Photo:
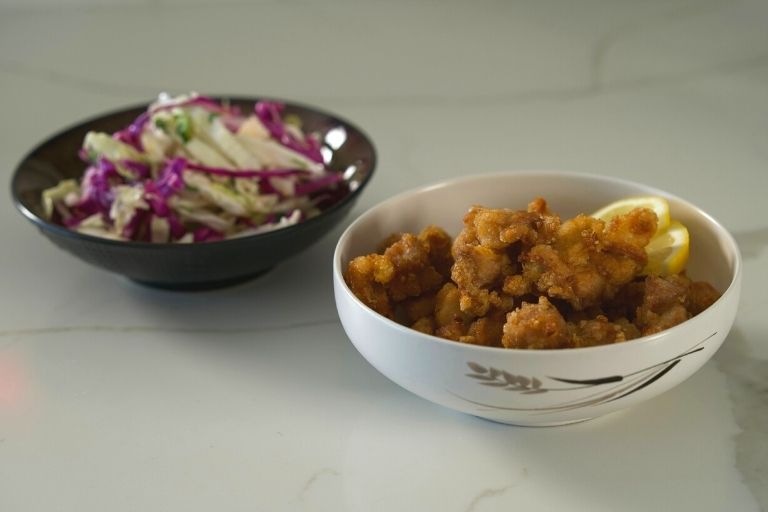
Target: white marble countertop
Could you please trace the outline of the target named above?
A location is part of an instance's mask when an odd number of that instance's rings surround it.
[[[463,174],[518,169],[562,169],[625,177],[671,191],[705,208],[736,235],[745,257],[743,297],[734,329],[715,358],[680,387],[633,409],[567,428],[531,429],[503,426],[453,412],[413,396],[382,377],[359,356],[341,329],[331,295],[331,254],[342,225],[310,250],[255,281],[219,291],[186,294],[147,289],[89,266],[53,247],[14,210],[7,192],[1,195],[0,380],[0,509],[4,511],[334,511],[647,510],[752,511],[768,509],[768,219],[760,212],[768,185],[768,3],[756,1],[414,2],[221,2],[1,0],[0,5],[0,168],[6,185],[17,162],[31,146],[62,127],[99,112],[150,99],[160,91],[275,95],[315,104],[354,120],[374,137],[381,159],[376,175],[347,222],[373,204],[404,189]]]

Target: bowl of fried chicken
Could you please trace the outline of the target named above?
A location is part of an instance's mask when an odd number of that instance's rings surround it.
[[[527,426],[561,425],[598,417],[655,397],[684,381],[705,364],[723,343],[735,319],[741,283],[741,255],[732,235],[710,215],[683,199],[653,187],[616,178],[564,172],[510,172],[458,178],[400,194],[371,208],[351,224],[338,241],[333,263],[335,301],[341,322],[352,343],[369,363],[394,382],[421,397],[454,410],[503,423]]]

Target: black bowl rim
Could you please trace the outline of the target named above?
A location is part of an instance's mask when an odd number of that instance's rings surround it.
[[[218,101],[254,102],[263,100],[279,102],[289,107],[295,107],[317,113],[355,130],[366,140],[371,149],[371,159],[370,168],[358,187],[343,198],[316,216],[293,225],[263,233],[215,241],[191,243],[179,243],[167,242],[161,243],[115,240],[81,233],[48,221],[38,216],[24,205],[18,194],[18,186],[23,164],[38,150],[66,133],[107,117],[126,113],[132,110],[146,109],[151,103],[144,102],[117,108],[104,113],[94,115],[66,126],[56,131],[37,144],[25,154],[16,166],[11,179],[11,194],[14,205],[21,214],[38,227],[56,234],[87,242],[126,248],[185,250],[195,246],[219,247],[257,240],[267,240],[288,234],[292,231],[302,229],[306,226],[322,221],[324,217],[343,208],[349,203],[354,202],[371,180],[377,165],[377,153],[372,138],[358,126],[345,118],[308,104],[271,96],[249,96],[216,94],[207,96]]]

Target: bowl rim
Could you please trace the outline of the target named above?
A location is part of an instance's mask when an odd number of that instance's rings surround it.
[[[161,242],[162,243],[110,239],[78,232],[51,222],[37,215],[26,206],[19,195],[18,182],[21,178],[22,166],[31,156],[42,148],[68,133],[105,118],[135,111],[145,111],[152,102],[136,103],[89,116],[82,120],[73,122],[54,132],[28,150],[16,165],[11,177],[11,195],[14,206],[22,215],[39,228],[56,234],[85,242],[124,248],[130,248],[158,250],[187,250],[191,247],[224,247],[243,243],[244,241],[267,240],[288,234],[319,222],[324,218],[356,200],[371,180],[378,164],[378,155],[372,138],[357,125],[338,115],[302,102],[271,96],[263,96],[212,94],[206,96],[218,101],[254,102],[263,100],[283,103],[286,107],[294,107],[310,111],[336,121],[358,132],[368,144],[371,150],[370,169],[358,186],[338,202],[323,210],[316,216],[286,227],[262,233],[214,241],[187,243]]]
[[[530,357],[547,356],[568,357],[568,354],[581,354],[622,350],[628,347],[656,344],[663,338],[687,328],[694,322],[699,322],[728,297],[736,293],[742,274],[742,256],[738,245],[732,235],[722,224],[709,214],[694,204],[676,195],[649,185],[621,178],[572,171],[534,170],[522,170],[485,173],[456,177],[404,191],[373,206],[362,214],[345,229],[337,242],[333,257],[333,278],[348,297],[366,313],[388,326],[413,337],[423,343],[443,344],[454,349],[485,352],[489,354],[504,354]],[[380,210],[393,203],[435,190],[481,179],[490,179],[510,176],[533,177],[542,176],[585,179],[590,179],[637,187],[655,195],[659,195],[682,203],[694,210],[713,226],[727,242],[734,255],[732,277],[727,287],[715,303],[694,317],[660,332],[619,343],[562,349],[529,349],[494,347],[461,343],[417,331],[385,317],[364,304],[349,288],[343,276],[341,265],[341,250],[357,226]]]

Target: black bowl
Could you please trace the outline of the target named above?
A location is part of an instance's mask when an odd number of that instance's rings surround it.
[[[176,289],[203,289],[229,285],[262,274],[285,259],[307,248],[338,224],[350,210],[371,178],[376,164],[376,154],[372,142],[360,129],[343,119],[312,107],[278,99],[268,98],[285,104],[285,115],[297,115],[302,121],[305,131],[318,133],[323,141],[330,130],[341,128],[346,131],[346,140],[339,148],[324,144],[333,154],[328,166],[334,170],[343,171],[354,165],[357,170],[346,182],[349,192],[344,198],[323,210],[320,215],[286,228],[257,235],[212,242],[185,244],[131,242],[110,240],[79,233],[48,221],[43,216],[41,192],[64,179],[81,177],[86,167],[77,155],[85,134],[91,130],[112,133],[128,125],[148,107],[143,105],[123,109],[84,121],[53,136],[33,149],[16,168],[11,185],[14,202],[19,211],[56,245],[89,263],[148,285]],[[248,111],[259,98],[228,97],[229,102]]]

